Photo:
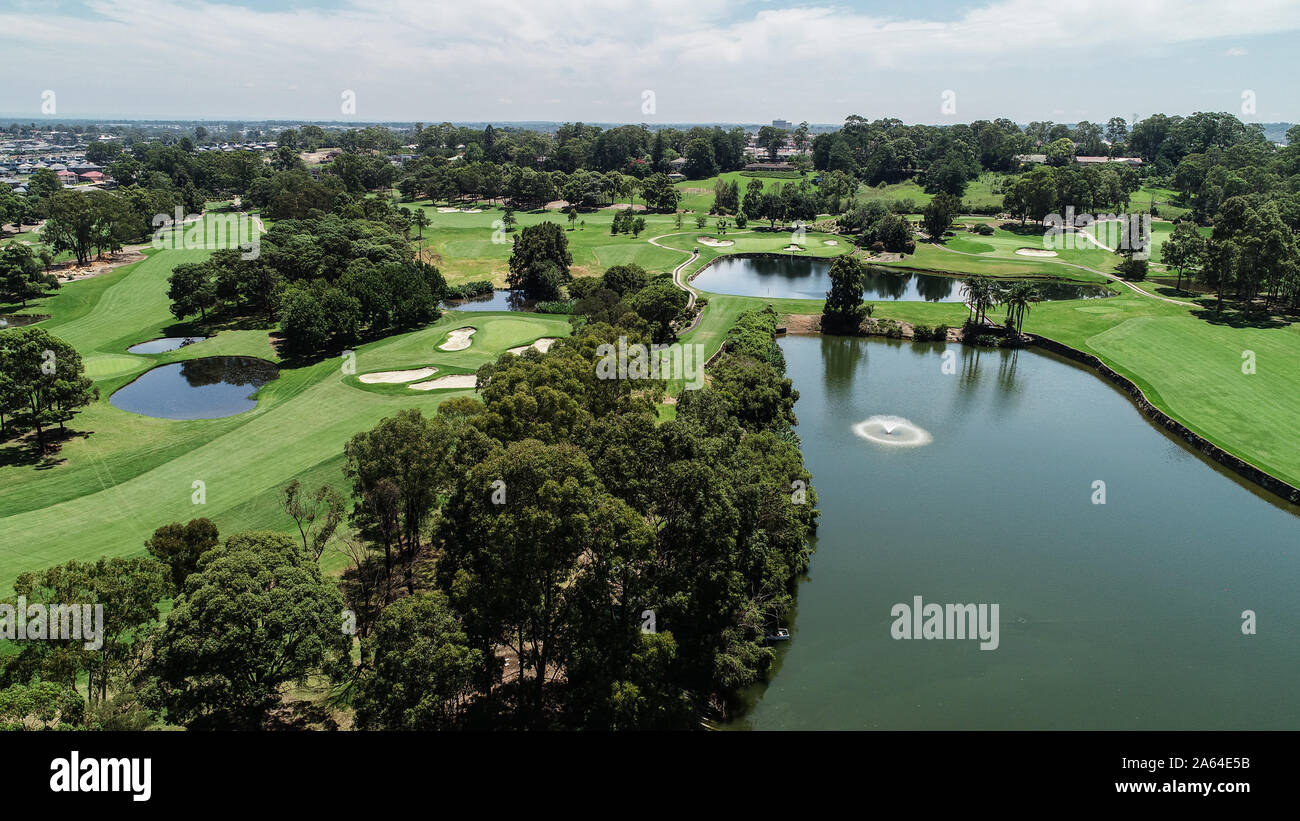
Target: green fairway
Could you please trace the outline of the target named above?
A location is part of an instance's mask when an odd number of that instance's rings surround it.
[[[127,354],[126,347],[156,337],[194,332],[168,314],[167,279],[175,264],[203,259],[207,251],[149,250],[145,260],[104,275],[70,284],[26,310],[52,315],[42,326],[77,346],[101,394],[70,426],[80,434],[67,440],[54,465],[24,464],[11,444],[0,467],[0,576],[8,585],[17,573],[72,559],[137,553],[156,526],[206,515],[225,532],[254,527],[287,529],[291,522],[278,508],[277,491],[293,478],[345,488],[342,449],[349,437],[404,407],[433,411],[442,400],[468,390],[415,391],[405,384],[365,384],[358,376],[379,371],[436,368],[433,378],[470,373],[508,348],[570,333],[567,317],[514,313],[450,312],[431,327],[358,346],[352,372],[341,357],[283,371],[261,390],[255,410],[222,419],[189,422],[156,419],[119,411],[107,401],[113,392],[155,365],[217,354],[254,356],[278,362],[266,329],[231,330],[175,351],[153,355]],[[1128,293],[1104,300],[1037,303],[1028,316],[1025,329],[1092,353],[1139,384],[1154,403],[1198,433],[1288,482],[1300,483],[1300,451],[1288,437],[1300,427],[1300,368],[1293,359],[1300,335],[1295,326],[1264,330],[1211,325],[1185,308]],[[719,234],[712,224],[698,231],[688,216],[677,229],[673,215],[649,215],[641,237],[608,235],[613,209],[583,214],[585,230],[567,231],[577,275],[595,275],[617,263],[637,262],[656,274],[688,261],[686,276],[724,253],[786,253],[792,232],[760,230],[765,224]],[[996,230],[990,237],[956,230],[941,249],[925,242],[897,265],[963,274],[1101,280],[1071,264],[1111,270],[1116,256],[1096,246],[1064,249],[1056,259],[1017,256],[1016,248],[1042,247],[1041,232],[1005,230],[999,221],[963,216],[962,223],[992,222]],[[432,221],[423,241],[451,282],[488,278],[503,283],[510,245],[492,241],[499,208],[445,214],[424,203]],[[700,321],[681,341],[701,345],[705,358],[715,352],[741,311],[771,305],[788,314],[819,314],[821,300],[774,300],[701,293],[707,304]],[[961,303],[876,302],[875,317],[916,323],[960,325],[967,312]],[[831,257],[853,249],[849,238],[807,231],[798,254]],[[470,347],[457,351],[439,350],[449,331],[474,326]],[[569,227],[562,213],[518,213],[520,226],[551,220]],[[1242,351],[1256,352],[1257,374],[1241,373]],[[731,241],[727,247],[704,245],[701,236]],[[195,482],[202,482],[205,499],[194,504]],[[1168,234],[1167,223],[1156,223],[1157,242]],[[330,554],[325,566],[336,570],[341,560]],[[666,404],[660,414],[670,419],[676,408]]]
[[[152,338],[170,326],[164,283],[172,265],[200,257],[206,252],[167,250],[108,275],[68,285],[40,308],[55,315],[45,324],[55,334],[75,342],[100,390],[100,399],[75,418],[71,429],[87,434],[66,441],[56,466],[39,468],[6,458],[0,470],[0,523],[6,536],[0,546],[0,575],[6,589],[17,573],[73,559],[138,553],[156,526],[206,515],[225,533],[252,527],[286,529],[291,522],[278,508],[277,491],[293,477],[346,489],[341,471],[343,446],[352,435],[405,407],[418,407],[430,413],[446,397],[466,394],[465,390],[383,392],[361,388],[338,356],[306,367],[288,368],[259,392],[257,409],[224,419],[189,421],[157,419],[120,411],[108,404],[111,393],[156,364],[218,354],[245,355],[277,360],[265,330],[230,331],[176,351],[150,356],[125,355],[126,346]],[[428,328],[357,347],[355,373],[433,365],[443,374],[470,372],[510,347],[569,334],[567,318],[536,315],[450,312]],[[437,349],[449,330],[468,325],[480,328],[470,347],[459,352]],[[203,482],[204,504],[194,504],[195,482]],[[12,445],[0,452],[13,457]]]
[[[586,223],[569,230],[568,216],[557,210],[514,213],[519,223],[514,233],[506,233],[500,224],[505,211],[500,207],[480,206],[480,213],[442,212],[427,200],[406,206],[424,210],[432,224],[423,230],[423,241],[416,236],[414,241],[433,255],[431,261],[438,266],[449,283],[453,285],[476,280],[491,280],[499,287],[505,287],[512,240],[521,228],[550,220],[564,227],[573,259],[572,273],[576,276],[598,275],[610,266],[635,262],[652,272],[671,270],[681,259],[678,255],[647,243],[645,238],[676,229],[674,215],[636,213],[647,221],[645,232],[638,237],[627,234],[611,235],[610,230],[616,209],[580,213],[579,220]],[[683,218],[683,226],[695,227],[690,216]]]

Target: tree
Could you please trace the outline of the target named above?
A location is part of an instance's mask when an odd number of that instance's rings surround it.
[[[770,160],[775,161],[778,155],[778,150],[785,145],[787,133],[783,130],[772,126],[761,126],[756,137],[756,143],[758,147],[766,149]]]
[[[629,295],[638,291],[645,287],[649,280],[649,276],[645,269],[635,263],[613,266],[606,270],[601,278],[601,286],[622,295]]]
[[[509,206],[505,206],[502,221],[503,229],[508,233],[513,231],[517,225],[518,221],[513,208]]]
[[[1047,164],[1053,167],[1061,167],[1067,165],[1074,160],[1075,148],[1073,141],[1066,137],[1062,137],[1047,144],[1044,148]]]
[[[200,559],[205,552],[218,544],[219,536],[217,527],[208,518],[196,518],[184,524],[176,522],[159,527],[145,543],[148,553],[168,567],[173,592],[178,592],[184,588],[185,579],[197,569]]]
[[[407,730],[441,730],[455,727],[474,691],[474,678],[486,662],[481,650],[469,647],[464,629],[450,607],[445,594],[436,591],[403,598],[384,609],[370,637],[365,655],[373,660],[360,677],[355,704],[358,728],[365,729]]]
[[[632,233],[635,239],[645,229],[646,221],[644,217],[638,216],[632,221]]]
[[[523,228],[513,247],[509,262],[509,272],[507,280],[511,289],[522,289],[530,296],[540,299],[556,299],[559,294],[559,287],[572,280],[568,267],[572,264],[572,258],[564,232],[558,224],[547,221],[540,224]]]
[[[1040,300],[1039,288],[1031,283],[1020,282],[1010,287],[1002,297],[1002,301],[1007,310],[1007,327],[1015,329],[1017,333],[1022,332],[1025,315],[1032,309],[1032,304]]]
[[[1194,272],[1199,268],[1205,252],[1205,239],[1197,229],[1195,223],[1188,221],[1182,221],[1175,226],[1169,238],[1163,245],[1161,251],[1162,259],[1165,264],[1178,270],[1176,289],[1181,291],[1181,280],[1186,272]]]
[[[847,254],[835,257],[829,271],[831,286],[827,292],[821,325],[829,332],[857,332],[862,320],[862,305],[866,276],[866,266],[857,258]]]
[[[99,394],[92,381],[84,375],[84,366],[79,352],[71,345],[40,328],[32,327],[0,331],[0,372],[9,378],[2,399],[12,403],[10,413],[25,421],[28,426],[36,431],[38,448],[43,453],[46,447],[45,430],[55,422],[62,428],[79,410],[98,398]]]
[[[336,671],[346,662],[352,638],[341,629],[344,601],[335,584],[324,578],[317,564],[288,535],[252,531],[236,534],[203,555],[198,570],[188,577],[183,591],[155,643],[149,672],[158,680],[152,702],[167,710],[169,721],[195,729],[256,729],[263,726],[268,712],[280,701],[282,686],[318,672]]]
[[[651,325],[654,343],[670,342],[675,336],[672,325],[686,307],[689,298],[685,292],[670,282],[659,281],[645,287],[632,295],[628,301],[633,310]]]
[[[960,198],[946,192],[935,195],[923,211],[923,224],[932,241],[941,243],[945,233],[951,225],[954,217],[960,212],[961,202]]]
[[[175,267],[169,279],[168,297],[171,301],[170,311],[180,321],[198,311],[202,320],[206,322],[206,311],[217,304],[217,289],[212,267],[207,261],[200,263],[183,263]]]
[[[719,171],[712,144],[709,140],[697,138],[690,141],[685,152],[687,162],[684,168],[684,173],[688,178],[697,179],[702,179],[715,176]]]
[[[282,490],[282,507],[289,516],[293,518],[301,536],[304,550],[314,561],[318,561],[342,519],[345,508],[343,497],[331,486],[323,483],[314,493],[308,494],[296,477]]]
[[[58,287],[57,279],[50,275],[46,274],[40,260],[28,245],[16,242],[0,248],[0,285],[12,298],[20,300],[25,308],[28,299],[39,298],[47,287]]]
[[[418,228],[418,237],[421,241],[423,228],[431,225],[431,220],[422,208],[416,209],[412,217],[412,223]]]
[[[91,197],[86,193],[60,190],[50,196],[46,203],[48,218],[42,234],[56,252],[69,251],[74,254],[79,265],[85,265],[89,258],[96,239],[97,218]]]

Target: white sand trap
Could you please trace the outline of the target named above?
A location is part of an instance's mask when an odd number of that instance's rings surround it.
[[[806,250],[802,247],[797,245],[792,244],[787,246],[782,250],[793,252]]]
[[[436,379],[412,384],[407,387],[415,390],[426,391],[440,389],[454,389],[474,388],[477,383],[475,374],[464,374],[462,375],[449,375]]]
[[[1015,250],[1015,254],[1034,257],[1054,257],[1058,256],[1057,252],[1044,249],[1024,248],[1020,248]]]
[[[467,349],[471,344],[471,336],[476,333],[476,329],[472,327],[464,327],[450,332],[446,341],[438,347],[442,350],[449,351],[457,351]]]
[[[398,384],[426,378],[437,372],[437,368],[428,367],[418,369],[380,372],[365,374],[359,377],[360,381],[367,384]]]
[[[838,242],[835,240],[824,240],[822,244],[829,246],[837,246]]]
[[[481,213],[482,209],[475,208],[471,209],[466,209],[450,207],[440,207],[436,209],[439,214],[452,213]]]
[[[545,354],[553,344],[557,341],[556,338],[541,338],[530,345],[518,346],[507,349],[509,353],[518,355],[532,347]]]
[[[707,246],[716,247],[723,247],[735,245],[734,241],[726,240],[721,240],[711,237],[699,237],[697,241]]]
[[[438,213],[456,213],[459,209],[451,207],[438,207],[437,210]]]

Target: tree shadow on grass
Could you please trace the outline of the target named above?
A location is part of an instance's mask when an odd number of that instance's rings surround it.
[[[60,456],[61,450],[64,443],[78,437],[88,438],[94,431],[81,431],[70,428],[61,429],[55,428],[45,432],[45,446],[43,450],[39,447],[34,432],[28,431],[0,443],[0,467],[17,466],[30,466],[37,470],[48,470],[67,463],[67,459]]]
[[[1199,300],[1204,307],[1191,311],[1192,315],[1210,324],[1235,328],[1276,329],[1290,326],[1295,319],[1284,316],[1259,312],[1247,313],[1237,306],[1224,303],[1223,311],[1214,310],[1212,299]]]

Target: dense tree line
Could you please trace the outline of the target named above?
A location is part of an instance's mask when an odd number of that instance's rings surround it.
[[[332,491],[287,487],[282,500],[302,539],[266,531],[220,535],[204,518],[160,527],[148,541],[146,557],[67,563],[18,577],[13,590],[31,602],[103,604],[106,623],[102,645],[90,650],[77,640],[32,638],[0,662],[0,724],[139,730],[164,723],[203,730],[335,725],[317,708],[284,696],[290,683],[332,681],[337,703],[353,705],[358,728],[412,729],[568,727],[617,729],[694,727],[700,713],[724,714],[739,689],[765,676],[774,654],[766,639],[791,613],[795,580],[807,566],[817,503],[791,426],[795,399],[774,334],[778,315],[767,310],[743,314],[729,333],[708,386],[683,395],[676,419],[659,424],[655,408],[663,380],[601,379],[602,345],[651,343],[640,322],[627,326],[590,317],[547,353],[506,354],[478,370],[479,396],[447,400],[432,419],[408,409],[353,437],[344,450],[353,503],[345,545],[350,565],[337,582],[319,570],[320,547],[345,510]],[[642,270],[610,270],[600,285],[633,296],[653,287]],[[349,655],[355,636],[362,644],[359,664]],[[168,598],[173,608],[163,621],[160,604]]]
[[[373,201],[372,209],[388,209],[388,221],[367,218],[360,204],[355,202],[335,213],[277,222],[261,238],[258,256],[247,260],[238,249],[218,249],[205,262],[176,265],[168,283],[172,314],[179,320],[196,315],[206,321],[211,310],[236,315],[260,315],[279,320],[289,355],[305,355],[344,348],[365,336],[372,337],[421,327],[439,316],[438,307],[447,285],[436,267],[415,259],[408,238],[393,226],[406,223],[385,201]]]

